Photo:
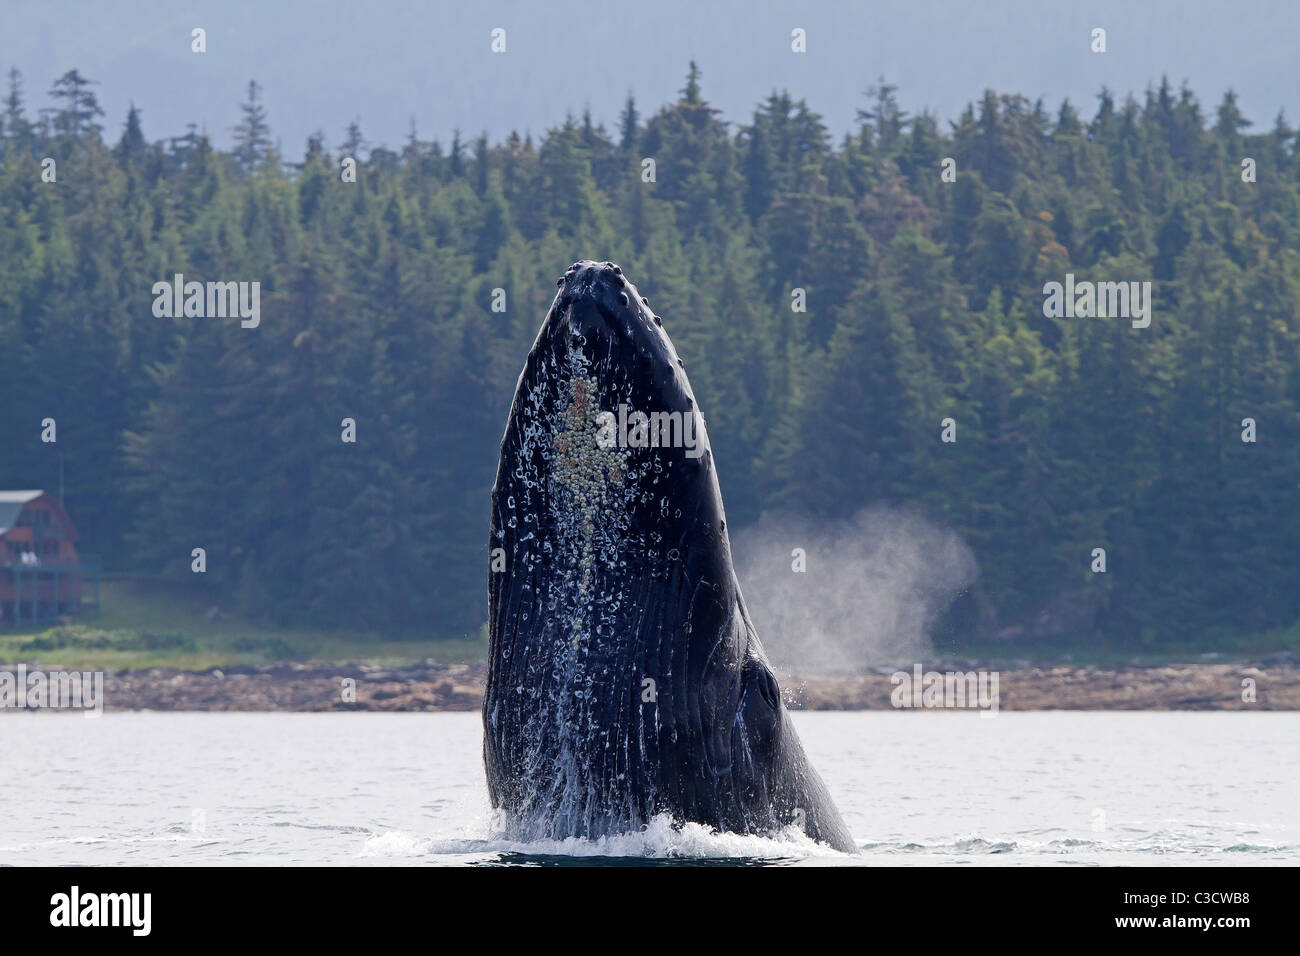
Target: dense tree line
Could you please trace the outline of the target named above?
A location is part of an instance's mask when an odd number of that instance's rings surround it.
[[[51,107],[31,118],[16,71],[0,112],[0,487],[55,486],[60,461],[84,550],[101,552],[108,567],[190,577],[190,548],[207,548],[207,587],[278,618],[455,632],[476,628],[485,614],[487,494],[514,382],[561,271],[577,258],[616,259],[651,299],[685,360],[706,415],[733,529],[776,509],[834,521],[876,501],[914,509],[961,533],[976,553],[981,577],[955,610],[961,627],[1153,640],[1209,630],[1285,627],[1300,619],[1300,364],[1300,155],[1285,118],[1256,133],[1229,92],[1211,117],[1189,91],[1163,83],[1139,100],[1101,92],[1092,117],[989,91],[945,130],[933,115],[905,116],[884,81],[870,90],[855,131],[836,144],[809,105],[775,91],[737,128],[707,104],[694,66],[678,99],[644,119],[630,98],[616,132],[572,115],[540,138],[409,140],[399,149],[368,145],[357,121],[334,149],[313,135],[299,164],[278,155],[260,88],[251,83],[229,153],[196,132],[150,143],[133,107],[119,135],[108,135],[92,83],[73,70],[54,83]],[[1043,286],[1069,273],[1092,280],[1152,281],[1153,321],[1143,330],[1120,318],[1045,318]],[[254,330],[228,318],[155,318],[152,285],[178,272],[191,280],[260,281],[262,324]],[[57,445],[39,441],[44,418],[57,420]],[[357,443],[340,441],[343,418],[356,420]],[[1107,573],[1091,571],[1095,547],[1106,548]],[[1257,442],[1242,442],[1244,418],[1256,421]],[[357,160],[355,183],[340,174],[345,156]],[[492,311],[493,289],[506,290],[506,311]],[[941,421],[951,418],[957,441],[941,441]]]

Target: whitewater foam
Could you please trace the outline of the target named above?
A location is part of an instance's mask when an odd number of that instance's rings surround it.
[[[495,834],[480,838],[432,838],[401,831],[389,831],[372,835],[366,841],[360,855],[364,857],[400,856],[473,856],[508,855],[589,858],[629,858],[679,860],[737,859],[790,860],[845,856],[829,846],[815,842],[795,826],[770,835],[726,833],[695,823],[676,824],[669,814],[659,814],[640,830],[587,839],[572,837],[561,840],[542,839],[529,841],[511,840]]]

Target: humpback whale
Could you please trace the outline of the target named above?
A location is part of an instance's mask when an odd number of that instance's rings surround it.
[[[489,596],[489,672],[484,703],[484,755],[490,798],[509,834],[520,839],[594,837],[638,829],[657,813],[731,832],[769,834],[793,826],[838,850],[857,850],[821,779],[806,758],[744,603],[732,563],[723,505],[705,426],[683,366],[658,317],[616,263],[582,260],[567,270],[521,372],[507,423],[491,500]]]

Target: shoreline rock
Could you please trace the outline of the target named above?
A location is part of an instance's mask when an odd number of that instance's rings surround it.
[[[415,665],[392,667],[350,663],[283,663],[192,672],[171,668],[107,671],[104,675],[105,711],[384,712],[476,711],[480,708],[486,680],[486,664],[442,664],[428,660]],[[1300,661],[1292,654],[1275,654],[1247,662],[1205,661],[1154,666],[1034,665],[1026,661],[992,663],[952,660],[924,664],[925,672],[997,672],[999,710],[1300,710]],[[778,674],[787,706],[797,710],[891,710],[895,670],[911,673],[909,664],[856,674],[800,675]],[[1254,702],[1243,700],[1243,680],[1253,681]],[[69,670],[27,663],[28,672]]]

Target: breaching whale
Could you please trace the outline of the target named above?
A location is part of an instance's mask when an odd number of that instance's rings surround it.
[[[807,760],[745,607],[732,562],[722,500],[703,421],[682,364],[659,319],[616,264],[583,260],[568,269],[521,372],[504,435],[492,500],[489,549],[490,663],[484,706],[484,754],[490,797],[511,836],[526,839],[600,836],[637,829],[659,813],[726,831],[767,834],[795,825],[817,840],[849,853],[857,848],[819,777]]]

